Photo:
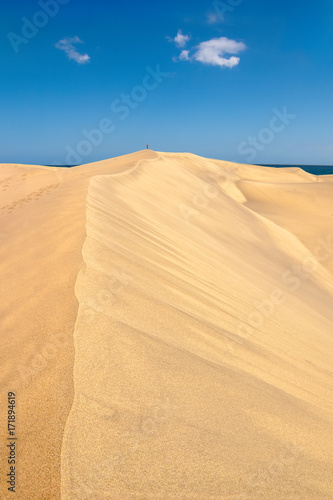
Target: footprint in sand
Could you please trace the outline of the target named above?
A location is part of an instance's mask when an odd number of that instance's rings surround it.
[[[39,189],[39,190],[28,194],[27,196],[16,201],[9,205],[2,207],[0,211],[0,215],[6,213],[11,213],[13,208],[18,208],[26,204],[37,200],[43,196],[44,194],[48,193],[52,190],[57,188],[60,184],[61,183],[56,183],[58,184],[49,185]],[[1,187],[1,182],[0,185]]]

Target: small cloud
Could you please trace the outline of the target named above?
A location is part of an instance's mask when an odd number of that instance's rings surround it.
[[[177,60],[184,61],[196,61],[208,65],[232,68],[238,65],[240,61],[240,58],[235,56],[247,48],[245,44],[225,37],[215,38],[201,43],[193,49],[196,51],[190,56],[190,50],[183,50]],[[231,54],[231,57],[224,57],[228,54]]]
[[[81,54],[75,49],[75,44],[85,43],[77,36],[70,38],[67,37],[59,41],[55,46],[57,49],[62,50],[66,53],[69,59],[75,61],[79,64],[89,63],[91,59],[88,54]]]
[[[190,39],[191,37],[188,35],[183,35],[181,30],[178,30],[178,32],[175,38],[167,37],[168,40],[175,43],[177,47],[181,48],[185,47],[187,43]]]
[[[180,55],[179,58],[179,60],[184,61],[189,61],[190,59],[189,54],[189,50],[183,50]]]
[[[227,54],[238,54],[247,48],[243,42],[237,42],[234,40],[229,39],[225,37],[215,38],[205,42],[200,43],[193,57],[195,60],[204,64],[223,67],[227,67],[231,68],[239,64],[240,58],[233,56],[229,58],[223,57]]]

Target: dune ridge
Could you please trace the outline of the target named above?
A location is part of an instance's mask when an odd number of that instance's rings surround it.
[[[28,165],[0,164],[0,264],[2,339],[0,383],[4,393],[15,390],[18,398],[19,440],[17,498],[24,500],[126,498],[151,499],[332,499],[332,283],[333,261],[332,176],[314,176],[299,169],[282,169],[236,164],[186,154],[146,151],[68,169]],[[11,498],[1,475],[1,498]],[[6,471],[6,456],[0,455],[0,469]],[[7,439],[5,425],[0,428],[1,443]]]
[[[77,277],[75,291],[79,304],[75,327],[74,396],[62,443],[62,499],[94,498],[233,499],[244,498],[299,499],[332,498],[332,451],[329,438],[332,425],[332,258],[331,183],[298,169],[273,169],[204,159],[190,154],[159,153],[151,151],[128,157],[77,167],[77,173],[86,175],[89,183],[86,205],[86,237],[82,249],[83,265]]]

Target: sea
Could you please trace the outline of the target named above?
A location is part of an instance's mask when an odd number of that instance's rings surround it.
[[[300,168],[305,171],[311,174],[316,175],[333,175],[333,166],[308,165],[286,165],[272,164],[269,164],[265,165],[257,165],[259,166],[263,166],[279,168]]]
[[[333,175],[333,166],[308,165],[298,165],[276,164],[258,164],[258,166],[262,166],[280,168],[300,168],[309,173],[315,175]],[[71,168],[77,165],[48,165],[51,166],[56,167]]]

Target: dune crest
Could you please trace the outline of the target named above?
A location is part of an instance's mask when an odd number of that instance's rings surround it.
[[[277,169],[235,164],[202,158],[189,154],[170,154],[150,151],[80,167],[70,175],[84,177],[89,183],[86,205],[86,238],[82,249],[83,265],[76,280],[75,291],[79,304],[74,334],[74,401],[67,421],[62,447],[62,498],[66,500],[103,498],[224,499],[256,498],[271,499],[330,498],[332,490],[333,455],[330,439],[332,425],[333,277],[331,273],[333,260],[331,208],[332,184],[298,169]]]

